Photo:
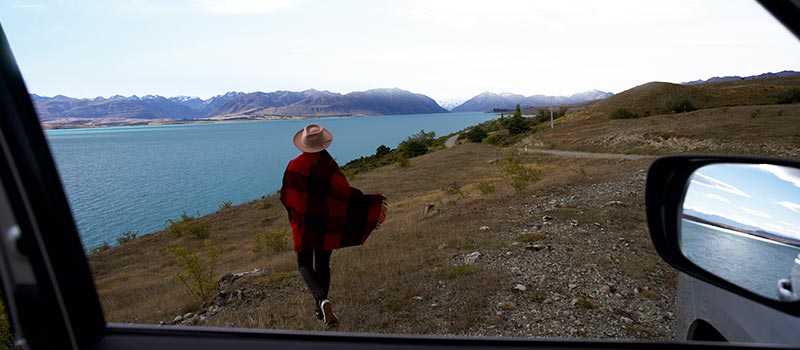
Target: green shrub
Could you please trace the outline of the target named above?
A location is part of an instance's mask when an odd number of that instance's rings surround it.
[[[488,122],[487,121],[486,127],[486,131],[489,132],[493,132],[502,130],[505,128],[504,123],[505,118],[500,117],[502,118],[495,119]]]
[[[198,221],[200,220],[183,212],[180,221],[174,221],[170,219],[167,220],[167,231],[178,236],[192,236],[198,238],[206,238],[209,234],[209,228],[207,223]],[[197,215],[199,216],[199,211]]]
[[[388,147],[384,145],[381,145],[377,147],[376,151],[375,156],[380,158],[381,157],[388,155],[392,151],[391,148]]]
[[[166,248],[166,252],[172,255],[176,259],[181,270],[176,277],[188,290],[191,296],[200,302],[204,304],[208,302],[216,295],[217,285],[214,275],[220,250],[209,240],[205,240],[204,243],[206,254],[205,260],[194,253],[183,247]]]
[[[496,135],[491,135],[487,137],[481,142],[485,144],[496,145],[500,142],[500,137],[499,137]]]
[[[467,139],[471,142],[478,143],[483,141],[488,135],[487,131],[481,127],[479,126],[475,126],[470,129],[465,135]]]
[[[410,161],[408,158],[404,157],[400,157],[397,163],[399,167],[404,168],[409,167],[410,165]]]
[[[111,248],[109,244],[107,242],[103,242],[98,246],[94,247],[90,249],[89,254],[89,255],[101,252],[107,250]]]
[[[117,245],[121,245],[136,239],[137,237],[138,232],[132,231],[128,231],[124,233],[120,237],[116,238]]]
[[[800,103],[800,88],[792,88],[781,91],[777,94],[776,99],[777,104],[787,104]]]
[[[639,116],[625,108],[620,107],[615,109],[609,113],[609,119],[630,119],[639,118],[637,117]]]
[[[503,164],[503,176],[507,181],[516,191],[524,191],[530,183],[538,181],[540,177],[540,171],[537,169],[530,169],[522,165],[517,157],[515,157],[512,153]]]
[[[525,119],[521,115],[519,116],[516,115],[508,119],[507,126],[508,131],[512,135],[516,135],[521,134],[529,130],[530,128]]]
[[[697,109],[689,98],[685,96],[677,95],[673,95],[665,98],[662,104],[662,112],[670,114],[676,113],[680,113],[693,111]]]
[[[288,241],[289,233],[285,231],[266,231],[254,233],[254,239],[255,243],[252,249],[253,253],[257,255],[269,255],[286,250]]]
[[[228,200],[229,201],[224,201],[218,205],[218,210],[222,210],[227,209],[232,207],[232,202]]]
[[[477,187],[483,195],[487,195],[495,192],[496,190],[495,186],[493,183],[486,181],[482,181],[477,184]]]
[[[576,306],[581,309],[588,310],[595,309],[599,307],[597,304],[590,300],[584,297],[579,297],[577,301]]]
[[[548,294],[546,291],[540,290],[532,290],[530,294],[531,297],[531,301],[538,303],[542,302],[546,299]]]
[[[422,155],[426,154],[428,151],[428,147],[424,142],[417,140],[408,140],[401,143],[400,147],[402,155],[406,158],[411,158]]]

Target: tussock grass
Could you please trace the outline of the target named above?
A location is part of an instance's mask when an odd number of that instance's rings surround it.
[[[477,184],[482,182],[501,183],[502,169],[488,161],[503,159],[509,150],[481,144],[470,143],[412,159],[410,168],[387,166],[360,175],[351,183],[367,193],[381,191],[389,198],[389,218],[363,245],[334,251],[332,258],[332,281],[330,298],[342,322],[339,331],[420,334],[465,334],[478,325],[494,322],[497,305],[490,299],[507,290],[510,273],[489,268],[481,257],[474,265],[464,265],[462,257],[474,251],[490,256],[505,253],[515,236],[505,236],[503,232],[525,224],[527,219],[507,212],[510,204],[536,203],[539,191],[569,191],[565,184],[586,185],[606,181],[631,168],[646,167],[647,161],[619,163],[613,160],[570,159],[547,156],[519,155],[519,164],[542,169],[540,181],[529,184],[526,192],[515,191],[511,186],[499,185],[491,196],[482,196]],[[220,250],[214,279],[226,274],[265,268],[269,273],[262,276],[238,280],[232,288],[258,292],[258,296],[225,307],[202,326],[245,327],[268,329],[321,330],[320,324],[313,316],[314,303],[297,271],[295,254],[288,247],[268,254],[251,254],[258,244],[253,232],[283,232],[290,243],[285,211],[275,196],[269,196],[195,219],[208,227],[208,237]],[[200,307],[175,277],[181,270],[164,248],[183,246],[205,259],[202,241],[187,235],[175,236],[164,230],[91,255],[89,259],[108,321],[142,323],[169,322],[176,316]],[[609,230],[644,224],[642,204],[623,197],[628,206],[580,214],[577,209],[563,208],[551,214],[559,221],[572,214],[583,223],[599,219]],[[586,243],[584,237],[548,236],[548,245],[575,246]],[[554,289],[542,285],[540,293],[531,293],[530,303],[542,302]],[[563,263],[595,264],[577,251]],[[617,273],[626,263],[610,260],[607,274]],[[422,209],[433,202],[437,211],[425,216]],[[478,231],[483,224],[492,227],[492,231]],[[586,169],[585,175],[570,169]],[[454,193],[452,184],[457,184],[458,193]],[[621,223],[619,217],[631,217]]]

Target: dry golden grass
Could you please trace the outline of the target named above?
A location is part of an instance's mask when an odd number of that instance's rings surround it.
[[[774,105],[775,97],[779,91],[791,87],[800,87],[800,76],[688,86],[664,83],[649,83],[631,89],[607,99],[593,103],[556,121],[556,127],[550,130],[549,125],[539,125],[533,134],[521,143],[533,147],[608,152],[649,154],[696,153],[748,154],[798,159],[800,151],[800,105]],[[659,110],[665,98],[677,95],[688,96],[699,110],[676,114],[660,114]],[[608,113],[618,107],[626,108],[642,116],[649,112],[649,117],[621,120],[608,120]]]
[[[390,166],[357,176],[351,183],[367,192],[382,192],[390,199],[389,217],[382,227],[371,236],[365,245],[334,251],[331,264],[332,274],[331,296],[342,323],[338,331],[428,334],[464,334],[479,324],[498,322],[488,310],[490,298],[506,288],[509,271],[499,271],[484,264],[464,265],[463,256],[477,250],[492,255],[502,251],[516,239],[503,233],[525,224],[526,219],[517,212],[507,210],[508,203],[527,203],[540,194],[556,195],[570,193],[569,185],[586,185],[613,179],[621,173],[647,166],[647,161],[626,161],[623,168],[618,161],[562,158],[550,156],[521,155],[523,165],[542,169],[542,178],[522,192],[516,191],[502,180],[501,169],[494,160],[504,158],[511,150],[476,144],[467,144],[414,159],[408,168]],[[296,269],[294,254],[288,245],[285,251],[270,255],[252,253],[253,233],[288,227],[285,211],[274,195],[199,218],[210,225],[210,239],[222,249],[216,276],[264,268],[270,273],[257,278],[237,280],[232,288],[244,290],[252,296],[241,302],[230,304],[203,324],[208,326],[320,330],[320,324],[312,317],[313,302]],[[183,244],[202,255],[202,240],[175,236],[162,231],[90,256],[90,262],[108,321],[143,323],[169,322],[176,316],[199,308],[175,277],[178,272],[175,261],[163,249]],[[641,198],[633,201],[624,195],[612,199],[626,200],[629,206],[589,212],[562,207],[553,213],[557,217],[573,216],[582,221],[599,220],[610,229],[643,228],[644,212]],[[521,239],[551,244],[578,245],[582,237],[553,237],[539,234]],[[483,194],[477,184],[487,181],[497,184],[495,193]],[[564,264],[582,266],[582,253],[576,251]],[[541,301],[552,289],[537,291],[531,298]],[[609,263],[609,273],[623,273],[615,263]],[[431,202],[435,209],[426,215],[422,209]],[[492,231],[479,231],[482,225],[491,225]],[[648,237],[636,237],[630,241],[644,240]]]

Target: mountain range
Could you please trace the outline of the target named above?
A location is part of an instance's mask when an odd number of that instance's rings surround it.
[[[770,72],[757,75],[743,77],[739,76],[733,76],[713,77],[706,80],[698,80],[680,83],[683,85],[694,85],[710,83],[714,83],[731,81],[742,80],[748,80],[759,79],[774,78],[791,76],[800,74],[800,72],[794,71],[785,70],[780,72],[774,73]]]
[[[243,93],[245,92],[230,92],[204,100],[195,97],[181,96],[168,98],[155,95],[122,97],[118,95],[108,98],[80,99],[63,96],[45,97],[33,94],[31,96],[41,121],[49,121],[61,119],[90,119],[105,118],[153,120],[158,119],[180,120],[201,119],[251,119],[275,117],[317,117],[346,115],[351,116],[363,116],[397,114],[443,113],[448,111],[441,107],[432,99],[424,95],[394,88],[395,89],[378,89],[342,94],[325,91],[309,90],[300,92],[284,91]]]
[[[452,109],[453,112],[482,112],[491,111],[495,109],[514,109],[518,103],[522,108],[542,107],[576,103],[607,98],[613,95],[613,93],[596,90],[591,90],[585,92],[574,94],[570,96],[554,96],[536,95],[526,96],[510,93],[500,93],[484,92],[466,101],[460,105]]]

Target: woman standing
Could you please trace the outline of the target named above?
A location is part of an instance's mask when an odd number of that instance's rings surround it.
[[[333,249],[362,244],[373,230],[385,220],[387,211],[385,197],[380,194],[365,195],[359,190],[351,187],[335,161],[325,149],[333,142],[332,133],[317,124],[309,124],[295,134],[293,141],[295,146],[304,153],[290,161],[284,174],[280,198],[288,213],[300,273],[316,302],[316,316],[328,326],[335,325],[338,321],[328,298],[330,283],[330,258]]]

